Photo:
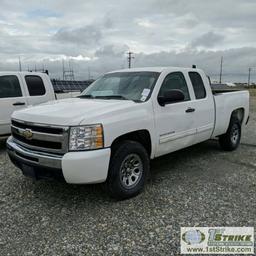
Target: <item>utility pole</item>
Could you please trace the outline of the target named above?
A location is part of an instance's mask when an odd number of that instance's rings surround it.
[[[62,63],[63,77],[63,81],[65,77],[65,70],[64,63],[64,59],[62,59]]]
[[[249,70],[248,79],[248,88],[250,85],[251,73],[252,69],[250,66]]]
[[[220,70],[220,79],[219,83],[222,84],[222,80],[223,66],[223,56],[221,56]]]
[[[128,66],[129,70],[131,67],[131,63],[132,59],[136,58],[132,55],[135,53],[129,51],[127,54],[128,54]]]
[[[19,57],[19,70],[21,73],[22,69],[20,56]]]
[[[88,80],[92,79],[91,78],[90,66],[88,66]]]

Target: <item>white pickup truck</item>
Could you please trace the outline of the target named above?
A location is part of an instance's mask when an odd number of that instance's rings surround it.
[[[94,82],[77,98],[61,100],[29,108],[15,112],[12,116],[12,135],[7,142],[8,153],[13,163],[21,169],[24,175],[31,176],[35,178],[62,177],[67,183],[80,184],[97,183],[106,182],[109,191],[113,196],[122,199],[137,195],[142,190],[150,168],[149,160],[212,138],[219,137],[220,146],[225,150],[233,150],[238,147],[241,136],[241,130],[248,121],[249,117],[249,93],[245,91],[228,91],[212,92],[208,78],[202,70],[187,68],[162,67],[123,70],[107,73]]]
[[[0,138],[5,137],[11,133],[11,116],[14,111],[25,108],[32,105],[36,105],[62,97],[66,98],[73,96],[69,93],[56,94],[50,79],[48,75],[44,73],[38,72],[0,72],[0,134]]]
[[[0,72],[0,139],[5,138],[10,135],[11,131],[11,116],[14,111],[47,102],[52,100],[66,98],[70,98],[81,93],[76,90],[80,89],[79,86],[74,87],[78,81],[64,81],[64,85],[54,87],[49,77],[46,73],[36,72]],[[61,86],[65,90],[60,90]]]

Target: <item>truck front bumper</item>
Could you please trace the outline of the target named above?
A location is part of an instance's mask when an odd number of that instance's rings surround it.
[[[51,154],[29,150],[21,146],[14,141],[11,136],[7,141],[7,151],[12,162],[23,171],[23,174],[37,178],[42,178],[54,176],[63,177],[67,183],[75,184],[79,184],[100,183],[105,181],[107,177],[110,158],[110,148],[107,148],[98,150],[78,152],[70,152],[63,155],[59,155]]]

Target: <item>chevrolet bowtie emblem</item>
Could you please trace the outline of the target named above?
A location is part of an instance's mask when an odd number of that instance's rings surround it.
[[[21,135],[27,139],[29,140],[32,139],[33,135],[33,132],[29,129],[24,129],[26,130],[22,131]]]

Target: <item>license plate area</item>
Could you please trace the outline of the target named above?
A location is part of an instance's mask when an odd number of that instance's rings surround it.
[[[37,178],[35,169],[34,168],[34,167],[24,164],[23,163],[21,167],[23,174],[23,175],[34,178],[35,179]]]

